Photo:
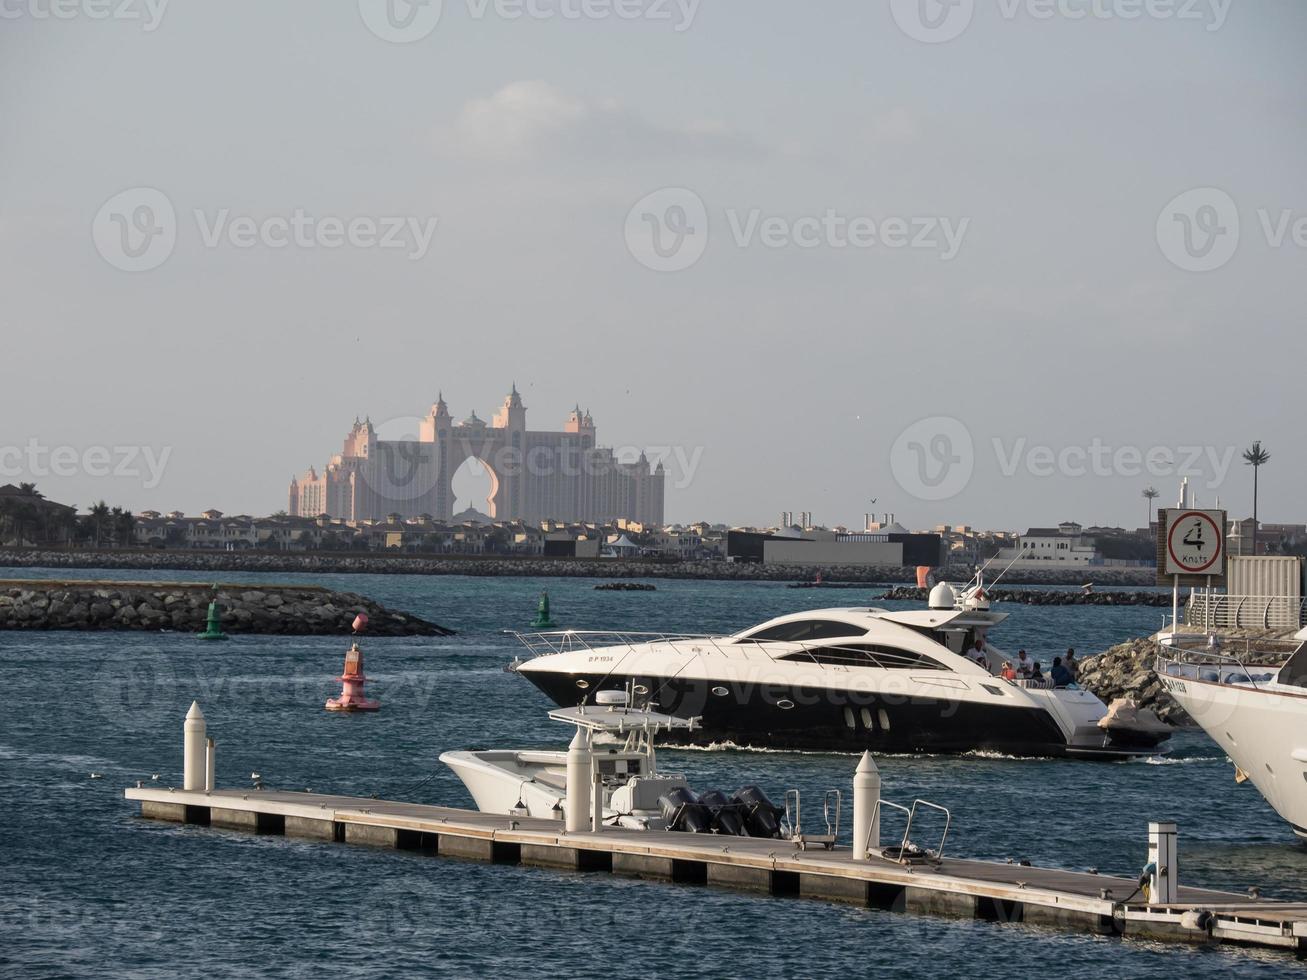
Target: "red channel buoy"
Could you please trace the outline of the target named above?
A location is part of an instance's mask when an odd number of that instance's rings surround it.
[[[363,671],[363,653],[356,643],[347,651],[343,673],[337,679],[343,683],[340,697],[328,699],[325,704],[326,711],[353,712],[376,711],[380,709],[380,701],[365,698],[364,691],[366,677]]]

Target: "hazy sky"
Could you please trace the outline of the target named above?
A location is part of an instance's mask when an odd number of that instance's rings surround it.
[[[128,507],[266,513],[284,507],[289,477],[335,452],[356,413],[401,429],[442,391],[456,417],[489,416],[516,380],[535,428],[557,428],[577,400],[591,409],[605,445],[675,449],[667,518],[771,523],[784,508],[833,524],[888,510],[913,527],[945,522],[1015,528],[1067,519],[1142,525],[1149,483],[1173,500],[1180,470],[1193,472],[1200,499],[1251,511],[1251,471],[1229,455],[1261,438],[1274,456],[1262,473],[1261,515],[1268,520],[1307,520],[1301,403],[1307,246],[1307,6],[1296,0],[903,0],[797,4],[766,0],[502,0],[271,2],[0,0],[0,324],[0,482],[34,479],[50,497],[84,506],[101,497]]]

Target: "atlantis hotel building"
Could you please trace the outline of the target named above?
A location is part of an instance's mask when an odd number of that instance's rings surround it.
[[[354,423],[340,451],[320,473],[314,468],[290,481],[288,510],[292,516],[326,516],[347,521],[383,520],[392,513],[408,519],[428,515],[440,521],[452,520],[455,504],[451,479],[468,459],[480,460],[490,475],[491,491],[485,503],[473,503],[496,521],[521,520],[532,523],[544,520],[599,522],[627,519],[658,525],[663,524],[665,472],[661,463],[652,466],[643,452],[635,462],[622,462],[610,449],[597,447],[595,421],[578,407],[569,416],[560,431],[530,431],[526,424],[526,409],[515,386],[490,424],[472,415],[455,424],[442,396],[419,423],[417,437],[398,441],[380,439],[370,420]]]

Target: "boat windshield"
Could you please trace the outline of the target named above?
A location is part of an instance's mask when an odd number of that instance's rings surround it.
[[[965,656],[965,652],[970,650],[974,643],[977,633],[973,627],[949,629],[941,629],[925,626],[902,624],[946,648],[949,652],[961,656]]]
[[[1281,669],[1278,680],[1282,684],[1307,688],[1307,643],[1303,643]]]

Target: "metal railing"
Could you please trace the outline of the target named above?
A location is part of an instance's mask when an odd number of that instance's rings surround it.
[[[560,631],[525,633],[509,631],[530,653],[531,658],[548,655],[615,646],[632,648],[636,645],[654,642],[709,641],[714,638],[706,634],[681,634],[660,632],[618,631],[588,631],[566,630]]]
[[[1249,685],[1255,688],[1274,679],[1280,667],[1301,645],[1298,641],[1248,638],[1228,638],[1221,647],[1211,648],[1207,636],[1196,635],[1180,636],[1160,646],[1155,667],[1156,673],[1162,676],[1205,681],[1211,683]]]
[[[691,658],[714,655],[736,660],[751,660],[759,649],[758,642],[739,637],[704,634],[681,634],[657,632],[608,631],[568,631],[525,633],[506,631],[517,638],[529,652],[528,657],[515,659],[507,668],[513,670],[523,662],[543,656],[580,651],[594,652],[620,650],[619,661],[629,654],[637,652],[637,646],[653,643],[689,644],[689,649],[681,648],[674,650]],[[821,661],[813,654],[830,648],[830,644],[801,641],[766,641],[769,645],[786,648],[780,653],[762,652],[766,660],[783,660],[795,654],[807,654],[810,664],[824,670],[847,671],[855,665],[835,664]],[[850,642],[861,638],[849,637]]]
[[[1297,629],[1307,624],[1307,601],[1299,597],[1250,595],[1210,594],[1195,592],[1189,598],[1185,607],[1185,621],[1187,625],[1210,629],[1236,628]]]
[[[513,671],[521,664],[538,657],[581,651],[592,652],[621,650],[621,658],[636,651],[637,646],[653,643],[690,644],[689,648],[674,651],[693,657],[715,655],[737,660],[749,660],[762,643],[779,649],[762,653],[769,660],[795,662],[798,654],[806,654],[806,663],[824,670],[844,672],[865,668],[896,669],[915,669],[906,665],[892,663],[893,654],[890,650],[880,655],[885,663],[832,662],[828,657],[832,650],[837,651],[841,643],[858,644],[869,642],[862,635],[852,635],[842,640],[807,641],[797,640],[754,641],[746,637],[703,634],[683,634],[659,632],[573,630],[527,633],[505,630],[506,634],[514,636],[528,651],[527,657],[517,657],[506,669]],[[941,670],[921,664],[919,670]],[[953,668],[944,667],[944,672],[957,673]],[[909,651],[903,656],[917,656]]]
[[[806,834],[802,831],[801,816],[801,798],[799,789],[790,789],[785,792],[785,821],[790,831],[789,839],[805,851],[808,845],[819,845],[829,850],[833,849],[838,837],[842,803],[842,792],[838,789],[827,790],[823,799],[823,821],[825,825],[825,832],[820,834]]]
[[[876,824],[882,807],[888,807],[906,813],[907,819],[904,832],[897,855],[893,860],[903,863],[912,859],[913,855],[908,853],[909,848],[916,846],[911,844],[910,835],[918,806],[922,806],[945,813],[945,825],[937,850],[917,848],[920,856],[933,861],[942,861],[944,854],[944,849],[951,823],[951,812],[947,807],[922,799],[915,799],[911,808],[879,798],[873,810],[872,825]]]

